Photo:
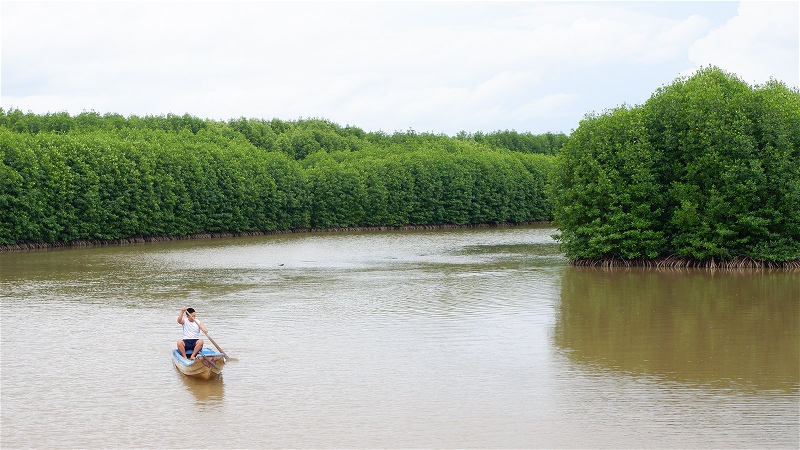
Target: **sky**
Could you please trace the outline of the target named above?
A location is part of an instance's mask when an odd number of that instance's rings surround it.
[[[543,1],[355,1],[242,1],[82,1],[0,1],[0,107],[41,114],[67,111],[74,115],[87,111],[139,116],[177,114],[224,121],[236,118],[296,120],[314,117],[371,131],[413,131],[448,135],[505,130],[535,133],[556,132],[571,133],[587,114],[644,103],[656,90],[703,67],[715,65],[754,86],[775,78],[793,88],[800,85],[800,1],[547,2]]]

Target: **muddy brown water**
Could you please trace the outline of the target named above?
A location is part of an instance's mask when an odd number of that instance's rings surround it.
[[[542,448],[800,448],[800,277],[796,272],[773,270],[643,269],[569,268],[546,226],[520,228],[291,234],[0,254],[0,445],[4,448],[323,448],[327,447],[388,448]],[[193,306],[216,342],[238,360],[226,366],[222,378],[206,382],[187,379],[172,367],[169,354],[180,334],[176,318],[183,305]]]

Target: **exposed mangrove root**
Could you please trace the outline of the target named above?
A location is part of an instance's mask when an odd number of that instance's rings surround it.
[[[578,259],[570,260],[571,264],[578,267],[636,267],[659,268],[697,268],[720,269],[787,269],[800,270],[800,259],[785,261],[764,261],[742,256],[732,259],[721,260],[712,258],[708,260],[699,260],[673,255],[652,259],[633,259],[613,258],[591,259]]]
[[[325,228],[304,228],[285,230],[262,231],[224,232],[206,232],[177,236],[167,235],[145,236],[137,236],[115,239],[84,239],[66,242],[28,242],[12,244],[0,244],[0,253],[4,252],[76,248],[84,248],[102,246],[138,244],[152,242],[159,242],[183,240],[223,238],[253,236],[320,232],[351,232],[405,230],[426,230],[472,228],[494,228],[544,224],[549,222],[526,222],[524,223],[516,223],[457,225],[453,224],[359,227]]]

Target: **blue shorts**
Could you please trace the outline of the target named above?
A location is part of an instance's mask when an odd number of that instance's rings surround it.
[[[199,339],[183,339],[183,341],[185,345],[185,351],[188,355],[192,353],[198,340]]]

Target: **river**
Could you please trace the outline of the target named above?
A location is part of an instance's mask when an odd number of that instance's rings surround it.
[[[784,270],[614,269],[569,267],[546,226],[508,228],[288,234],[26,252],[0,253],[0,447],[5,448],[645,448],[800,448],[800,274]],[[216,342],[234,358],[218,380],[189,380],[172,367],[170,353],[181,333],[176,320],[182,306],[193,306]]]

